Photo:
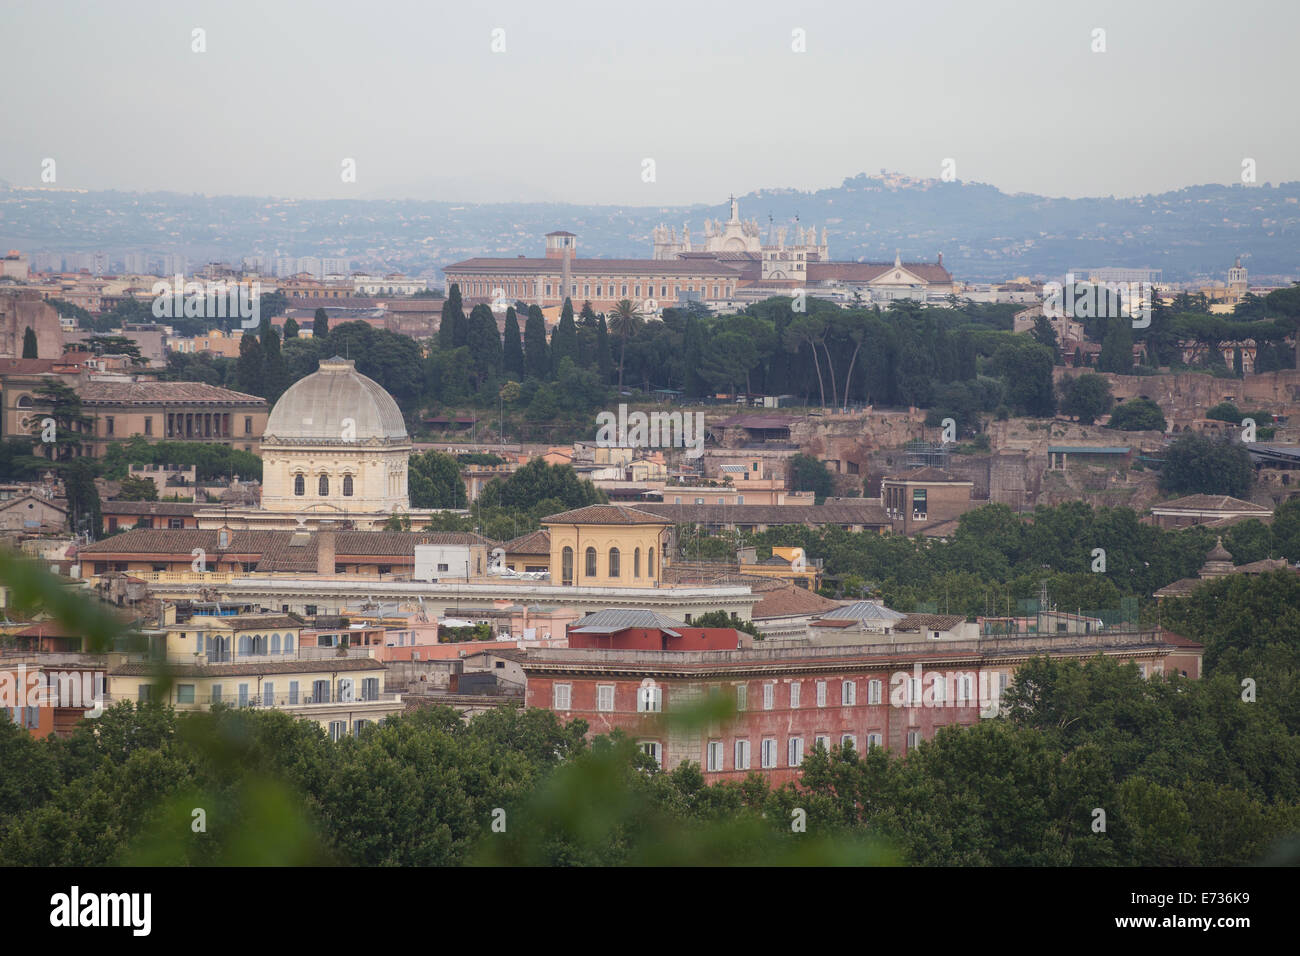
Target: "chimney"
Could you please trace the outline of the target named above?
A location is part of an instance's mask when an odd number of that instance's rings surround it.
[[[333,575],[335,570],[336,544],[336,532],[331,528],[322,527],[317,533],[316,537],[317,543],[317,574],[322,575]]]

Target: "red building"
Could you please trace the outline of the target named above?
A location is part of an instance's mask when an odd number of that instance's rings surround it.
[[[566,627],[569,648],[668,651],[709,651],[730,650],[750,646],[752,639],[749,635],[731,628],[706,628],[690,627],[651,610],[611,609],[590,614]]]
[[[850,743],[859,753],[874,745],[905,753],[946,726],[975,724],[983,712],[992,717],[1018,665],[1037,656],[1091,657],[1099,653],[1138,663],[1145,675],[1188,668],[1180,665],[1194,648],[1166,640],[1163,631],[829,646],[804,645],[698,648],[702,644],[727,642],[672,621],[629,623],[620,631],[614,619],[593,626],[583,619],[570,627],[570,647],[531,650],[521,663],[527,679],[527,705],[552,709],[564,720],[584,719],[594,736],[622,729],[669,770],[688,760],[699,763],[707,782],[740,781],[752,770],[766,774],[775,786],[798,777],[803,758],[819,744],[828,749]],[[733,705],[735,717],[700,727],[673,720],[675,715],[713,695]],[[608,611],[589,616],[646,614],[650,612]]]

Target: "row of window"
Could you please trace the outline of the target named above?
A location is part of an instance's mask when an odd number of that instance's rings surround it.
[[[722,772],[727,770],[778,769],[779,738],[763,738],[760,742],[760,762],[758,768],[753,767],[751,761],[751,742],[746,738],[735,739],[732,748],[732,764],[729,769],[725,764],[727,749],[723,740],[711,740],[707,742],[704,758],[704,766],[707,772]],[[801,766],[804,755],[804,738],[791,736],[786,743],[786,766],[791,769]],[[662,766],[663,745],[657,741],[640,741],[639,748]],[[883,734],[876,732],[866,734],[866,748],[884,747]],[[911,750],[918,746],[923,738],[920,730],[914,730],[907,733],[907,749]],[[857,750],[857,735],[845,733],[840,735],[840,748],[850,746]],[[829,753],[832,738],[828,735],[816,735],[814,739],[813,748],[820,746]]]
[[[330,492],[330,480],[328,474],[321,474],[318,479],[318,495],[322,497],[328,496]],[[299,473],[294,476],[294,495],[299,496],[305,495],[305,474]],[[352,475],[344,475],[342,482],[342,494],[349,497],[354,495],[354,480]]]
[[[662,688],[654,685],[638,687],[637,702],[637,713],[657,713],[662,711]],[[553,687],[553,709],[558,712],[566,712],[572,710],[572,685],[567,683],[555,683]],[[597,711],[614,711],[614,685],[603,685],[597,685]]]
[[[194,421],[181,421],[182,416],[177,415],[175,422],[170,414],[167,418],[167,437],[230,437],[229,423],[214,413],[214,417],[201,419],[196,425]],[[115,416],[109,415],[105,417],[105,436],[115,438]],[[152,416],[145,416],[143,420],[143,435],[151,437],[154,433]],[[252,417],[246,416],[244,420],[244,435],[253,435]]]
[[[8,713],[10,721],[14,724],[28,730],[39,729],[39,709],[35,707],[8,707],[3,709]]]
[[[573,585],[574,571],[574,549],[566,545],[562,550],[562,584]],[[613,547],[608,550],[606,565],[608,572],[607,577],[614,578],[621,577],[621,553],[619,548]],[[584,574],[589,578],[598,576],[598,553],[594,547],[588,547],[585,551],[585,565]],[[642,578],[641,570],[642,549],[638,547],[633,551],[632,572],[633,579]],[[646,577],[654,577],[654,550],[646,549]]]
[[[948,681],[944,675],[938,675],[941,679],[931,679],[928,699],[924,694],[923,677],[907,677],[903,687],[903,705],[943,703],[947,701]],[[975,702],[975,673],[957,674],[952,683],[955,704]],[[637,712],[659,712],[662,708],[662,688],[657,686],[638,687]],[[572,684],[558,683],[553,686],[553,710],[568,711],[572,709]],[[610,712],[614,710],[615,684],[596,684],[596,711]],[[858,702],[858,680],[845,679],[840,681],[838,706],[856,706]],[[884,680],[871,679],[866,681],[866,705],[881,705],[884,701]],[[762,685],[762,710],[775,710],[777,682],[767,682]],[[788,683],[788,708],[799,709],[802,702],[802,681]],[[815,706],[828,707],[830,681],[818,680],[815,684]],[[734,687],[737,710],[748,710],[748,685],[741,684]],[[999,691],[1006,691],[1007,674],[999,674]],[[721,688],[712,688],[711,693],[721,693]]]
[[[469,296],[488,296],[525,297],[531,294],[533,283],[518,281],[499,283],[474,281],[466,283]],[[628,297],[630,288],[632,297],[641,299],[643,286],[639,283],[616,285],[612,284],[594,284],[596,299],[615,296]],[[733,286],[714,283],[712,287],[712,298],[718,299],[722,294],[729,298],[733,295]],[[562,284],[550,282],[545,284],[545,295],[549,298],[562,291]],[[672,285],[673,295],[677,298],[684,289],[689,292],[697,291],[695,282],[684,286],[677,284]],[[594,286],[590,283],[581,283],[582,296],[590,298]],[[646,297],[654,297],[656,286],[647,282],[644,286]],[[659,284],[659,298],[666,298],[669,294],[669,284]],[[571,283],[569,296],[578,296],[579,283]],[[708,283],[700,283],[698,291],[703,294],[709,291]]]
[[[287,694],[277,696],[275,682],[262,680],[260,687],[260,697],[252,691],[249,683],[236,684],[234,697],[226,698],[223,684],[211,684],[208,704],[231,703],[243,708],[258,703],[266,707],[326,703],[331,702],[331,682],[327,680],[312,681],[310,695],[301,693],[300,681],[288,681]],[[356,696],[356,684],[352,678],[340,678],[332,702],[347,703],[379,700],[379,678],[365,678],[360,681],[360,698]],[[193,704],[197,702],[195,684],[177,683],[176,688],[176,703],[181,704]],[[141,683],[138,687],[138,700],[143,703],[152,699],[154,685]]]
[[[747,738],[735,739],[731,748],[732,762],[730,768],[726,764],[727,749],[723,740],[711,740],[707,742],[704,758],[704,768],[710,772],[722,772],[729,769],[741,771],[754,769],[751,763],[751,743]],[[764,769],[774,769],[778,768],[779,738],[764,738],[760,741],[759,768]],[[786,766],[791,769],[801,766],[805,751],[804,737],[789,737],[786,742]],[[820,747],[828,753],[832,746],[832,736],[820,733],[813,738],[813,749]],[[839,736],[839,747],[858,749],[858,740],[856,734],[844,733]],[[866,734],[865,742],[868,749],[884,746],[883,734],[876,732]],[[909,749],[914,748],[921,740],[921,731],[908,732],[907,744]]]
[[[337,742],[347,735],[348,731],[348,725],[347,721],[338,720],[329,722],[329,734],[331,741]],[[365,719],[359,719],[353,722],[352,729],[352,736],[360,736],[364,727],[374,722]]]
[[[286,632],[283,636],[277,633],[268,635],[240,635],[237,642],[237,657],[291,654],[295,653],[295,634]],[[205,635],[201,633],[197,635],[196,652],[202,651],[206,654],[210,663],[231,661],[231,645],[232,639],[230,635],[214,634]]]

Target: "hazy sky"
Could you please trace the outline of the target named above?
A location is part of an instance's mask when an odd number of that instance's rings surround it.
[[[1238,182],[1243,157],[1256,159],[1258,182],[1300,180],[1300,126],[1295,117],[1300,2],[1289,0],[1091,0],[868,2],[565,0],[478,3],[209,0],[205,2],[6,0],[0,46],[4,107],[0,122],[0,177],[16,185],[39,185],[42,159],[56,160],[57,186],[312,197],[408,197],[472,201],[549,200],[646,205],[710,202],[758,188],[835,186],[846,176],[887,168],[918,177],[938,177],[944,158],[954,159],[956,178],[1053,196],[1130,195],[1207,182]],[[356,160],[356,182],[340,181],[344,158]],[[206,30],[206,53],[192,52],[193,29]],[[1092,53],[1094,27],[1105,29],[1106,52]],[[806,53],[791,50],[795,29],[806,31]],[[641,179],[645,158],[655,160],[655,182]],[[490,50],[496,28],[504,30],[505,52]]]

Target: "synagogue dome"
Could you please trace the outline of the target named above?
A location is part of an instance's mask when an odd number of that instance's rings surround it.
[[[318,371],[298,381],[285,391],[271,411],[263,435],[263,444],[285,441],[295,443],[329,444],[360,442],[405,442],[409,440],[402,413],[393,398],[375,381],[357,372],[353,361],[336,356],[320,362]]]

